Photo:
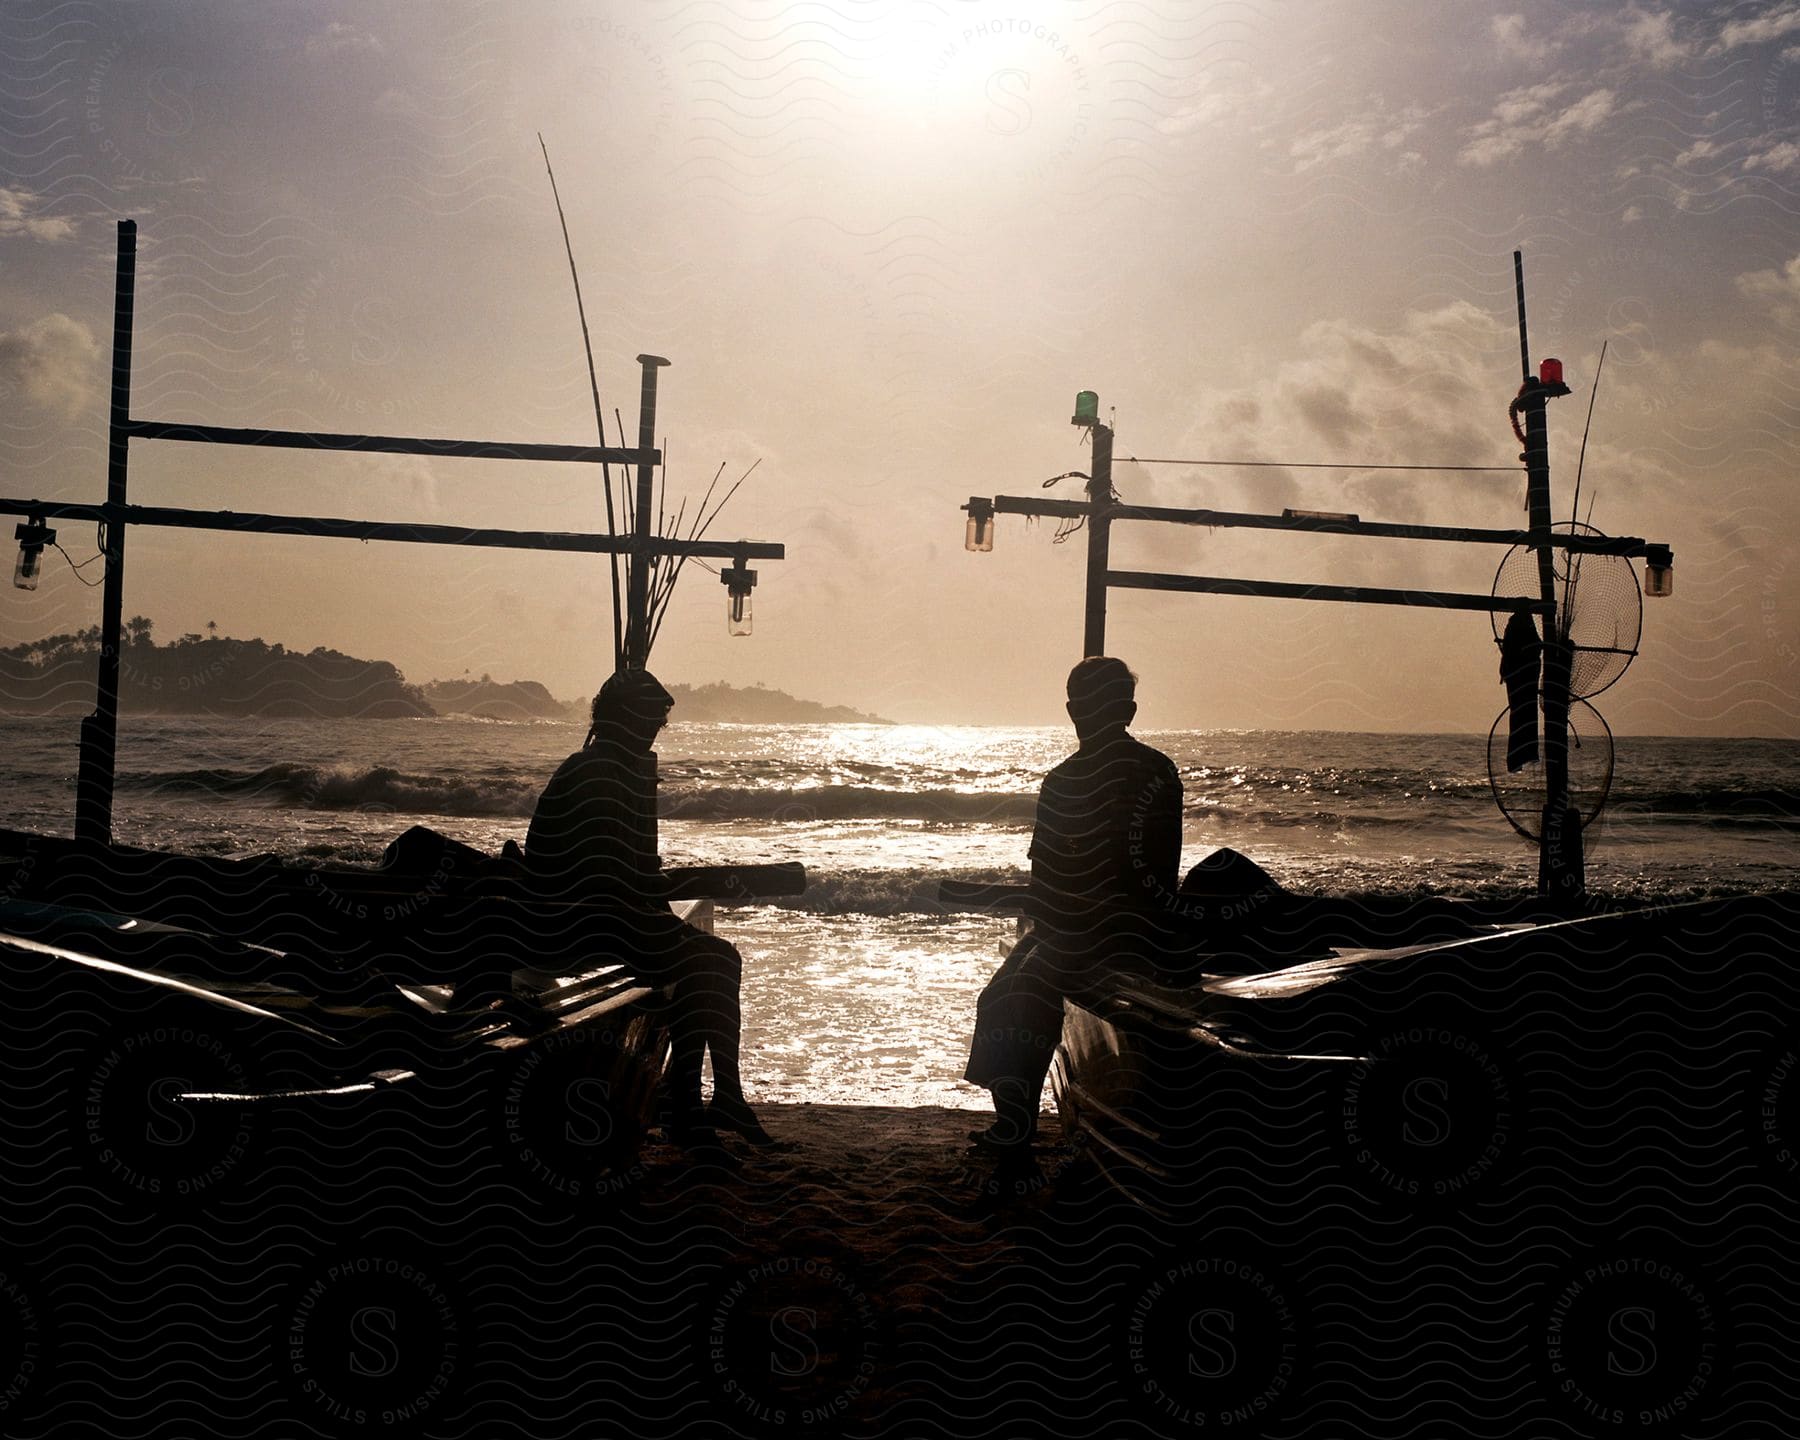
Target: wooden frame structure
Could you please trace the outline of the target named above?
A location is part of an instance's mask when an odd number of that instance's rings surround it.
[[[731,560],[741,568],[748,559],[783,559],[785,546],[763,542],[682,540],[652,534],[652,480],[662,455],[654,446],[658,370],[670,362],[658,356],[641,355],[639,442],[634,448],[246,429],[136,418],[130,410],[137,225],[133,220],[118,221],[106,500],[101,504],[0,498],[0,513],[47,518],[94,519],[104,527],[101,645],[94,713],[82,720],[75,824],[76,840],[105,846],[111,842],[123,617],[123,590],[126,528],[134,524],[204,530],[618,555],[707,557]],[[550,532],[139,506],[128,503],[128,446],[133,439],[362,453],[636,465],[636,503],[633,533]],[[643,668],[650,648],[646,563],[631,566],[624,656],[628,667]]]
[[[1525,324],[1522,255],[1514,252],[1523,382],[1514,406],[1524,417],[1527,530],[1435,526],[1365,521],[1349,516],[1249,513],[1125,504],[1112,486],[1113,431],[1098,420],[1098,399],[1085,391],[1072,423],[1090,429],[1093,453],[1084,502],[1013,496],[971,497],[964,509],[974,519],[1008,514],[1082,521],[1087,533],[1083,657],[1105,653],[1108,590],[1131,589],[1534,614],[1543,616],[1542,694],[1545,727],[1543,741],[1546,798],[1540,831],[1539,893],[1565,901],[1579,900],[1585,888],[1580,816],[1569,803],[1568,730],[1572,649],[1557,625],[1560,613],[1553,558],[1555,550],[1639,558],[1664,566],[1673,563],[1670,546],[1637,538],[1559,533],[1553,528],[1546,410],[1549,400],[1571,393],[1560,381],[1532,374]],[[1535,551],[1539,582],[1538,598],[1471,593],[1284,582],[1113,569],[1109,558],[1112,526],[1129,521],[1525,547]]]

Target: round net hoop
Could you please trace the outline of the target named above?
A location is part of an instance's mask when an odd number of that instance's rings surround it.
[[[1506,769],[1511,711],[1503,708],[1491,729],[1487,744],[1488,776],[1496,802],[1515,832],[1534,843],[1540,839],[1546,792],[1543,754],[1544,714],[1541,694],[1538,700],[1539,751],[1537,760],[1512,773]],[[1613,737],[1601,714],[1583,699],[1572,699],[1569,707],[1568,740],[1569,796],[1585,830],[1604,808],[1612,780],[1614,756]]]
[[[1642,594],[1635,568],[1629,557],[1581,553],[1558,547],[1551,552],[1560,627],[1572,647],[1570,693],[1577,698],[1590,698],[1604,691],[1620,678],[1638,652],[1642,622]],[[1492,591],[1496,598],[1538,598],[1541,593],[1536,550],[1517,544],[1506,551],[1497,568]],[[1559,534],[1603,538],[1603,532],[1582,522],[1563,521],[1551,527]],[[1491,616],[1496,640],[1501,638],[1504,611]]]

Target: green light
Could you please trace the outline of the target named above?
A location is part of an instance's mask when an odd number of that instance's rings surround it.
[[[1077,394],[1075,412],[1070,423],[1082,426],[1094,426],[1098,424],[1098,397],[1097,392],[1083,390]]]

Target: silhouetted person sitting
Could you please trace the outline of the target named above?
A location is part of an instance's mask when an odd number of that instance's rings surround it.
[[[671,1134],[680,1144],[711,1141],[715,1127],[729,1128],[757,1144],[772,1143],[744,1096],[739,1070],[741,957],[731,944],[676,917],[662,898],[665,888],[655,844],[654,738],[666,723],[674,699],[648,671],[623,669],[608,679],[593,700],[592,724],[583,747],[561,763],[539,798],[529,827],[525,857],[531,888],[538,897],[600,906],[583,912],[564,939],[577,953],[604,947],[648,983],[673,986],[668,1086],[673,1107]],[[702,1105],[702,1062],[710,1049],[715,1090],[711,1106]]]
[[[1067,708],[1079,739],[1079,750],[1052,771],[1041,786],[1030,852],[1029,932],[1014,948],[981,995],[966,1079],[993,1092],[996,1121],[970,1137],[987,1146],[1022,1154],[1035,1138],[1040,1092],[1061,1034],[1064,995],[1077,993],[1117,968],[1152,968],[1170,936],[1170,910],[1180,863],[1182,790],[1178,770],[1166,756],[1131,737],[1126,728],[1136,716],[1135,677],[1121,659],[1089,656],[1069,673]]]

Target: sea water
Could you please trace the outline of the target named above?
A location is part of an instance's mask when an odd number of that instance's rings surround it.
[[[987,1098],[959,1081],[975,1000],[1012,928],[1010,920],[947,910],[934,900],[940,878],[1020,881],[1040,778],[1073,747],[1063,728],[674,724],[658,740],[665,864],[798,860],[808,868],[809,890],[795,901],[718,908],[715,927],[745,954],[745,1076],[753,1099],[978,1107]],[[124,843],[209,855],[274,854],[307,863],[372,863],[400,830],[424,823],[490,852],[523,835],[539,788],[584,733],[579,724],[442,718],[405,720],[217,720],[128,715],[121,724],[114,830]],[[1184,865],[1225,844],[1249,854],[1291,888],[1318,892],[1511,894],[1533,888],[1537,857],[1497,808],[1483,736],[1179,730],[1141,733],[1179,765],[1185,790]],[[1800,885],[1800,741],[1619,738],[1609,793],[1587,833],[1589,888],[1619,896],[1673,898]],[[73,720],[0,716],[0,757],[13,829],[71,833],[78,730]],[[1598,773],[1578,758],[1576,780],[1589,804],[1598,799]]]

